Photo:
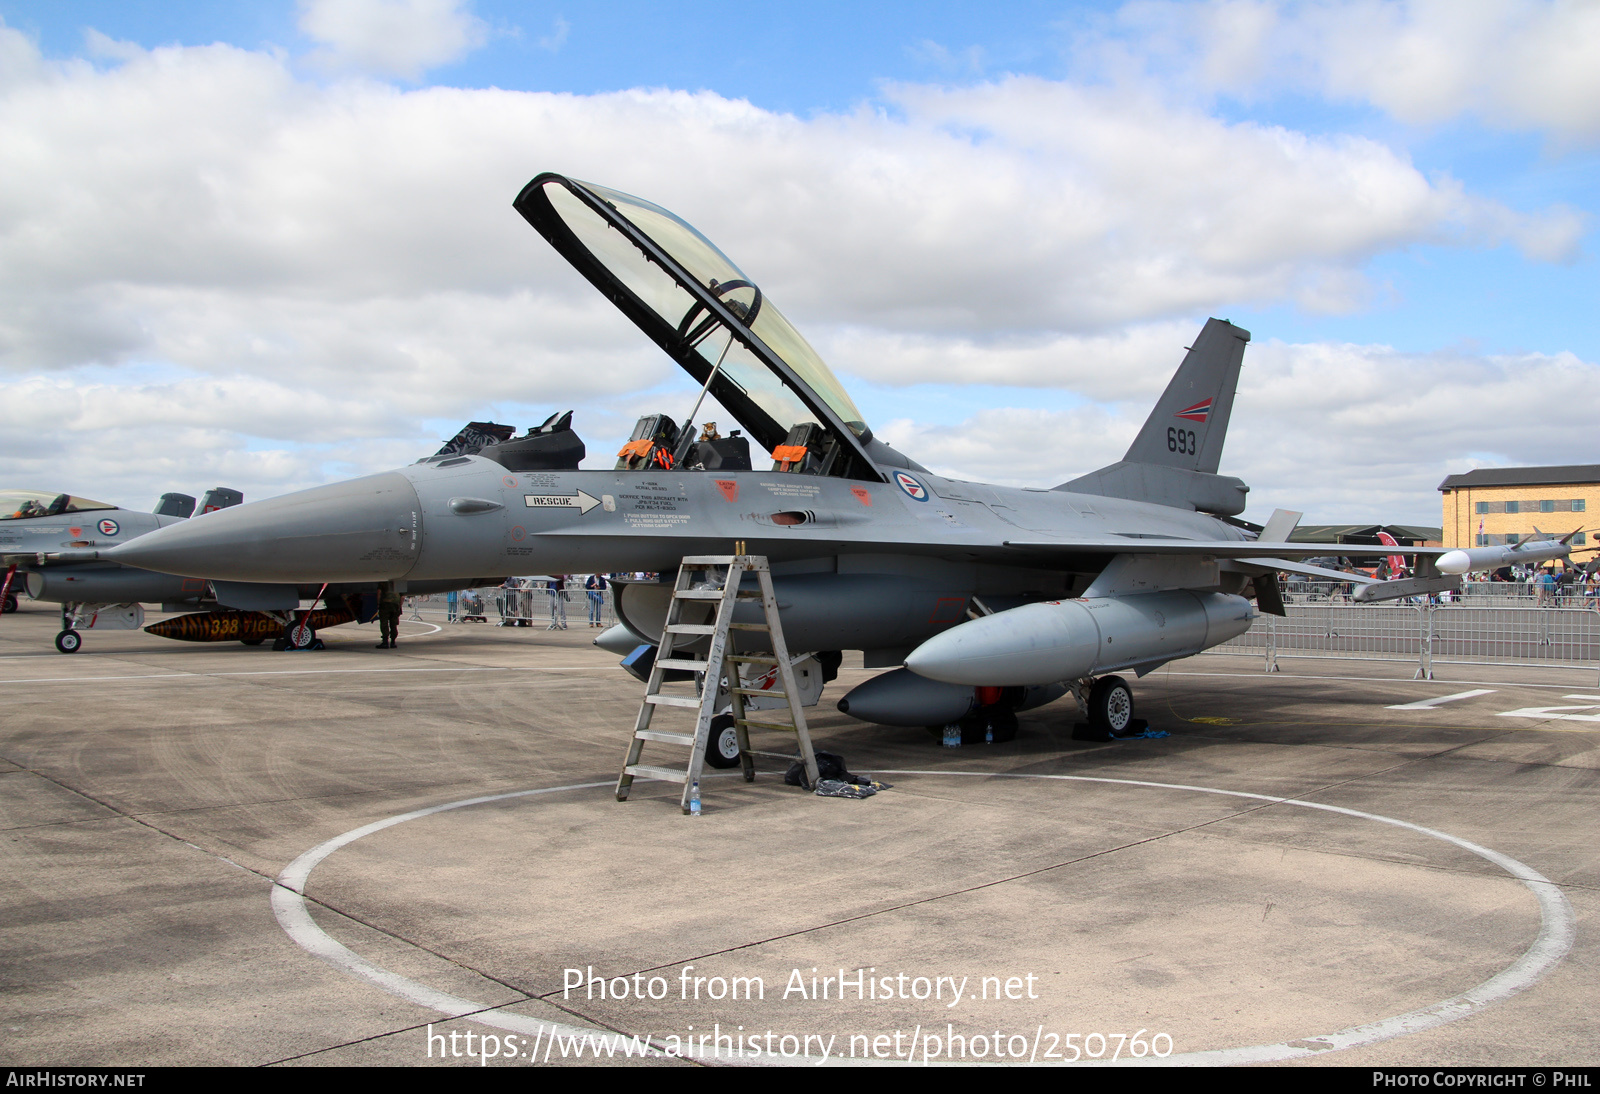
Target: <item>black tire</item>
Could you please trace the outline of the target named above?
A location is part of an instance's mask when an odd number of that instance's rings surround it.
[[[0,606],[0,611],[6,614],[15,613],[18,609],[18,599],[16,595],[9,594],[4,597],[3,606]]]
[[[314,629],[307,625],[296,622],[285,627],[283,633],[284,649],[296,649],[301,650],[315,648],[316,636]]]
[[[1114,736],[1123,734],[1130,729],[1134,720],[1134,705],[1131,689],[1125,680],[1113,675],[1099,678],[1091,690],[1088,706],[1090,722],[1097,728]]]
[[[59,632],[55,639],[55,645],[59,652],[66,654],[78,652],[82,645],[82,639],[79,633],[69,628]]]
[[[713,717],[706,747],[705,760],[712,768],[727,769],[737,767],[741,762],[735,722],[731,714],[724,714]]]
[[[262,645],[265,641],[264,637],[256,637],[252,638],[243,638],[239,640],[244,645],[253,647]]]

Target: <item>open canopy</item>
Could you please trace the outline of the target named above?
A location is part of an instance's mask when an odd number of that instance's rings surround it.
[[[853,478],[882,479],[862,446],[872,436],[855,404],[817,353],[739,268],[697,230],[664,208],[615,190],[549,173],[535,177],[515,200],[515,207],[562,255],[729,411],[752,439],[770,451],[796,442],[795,428],[812,425],[836,448],[827,473]]]

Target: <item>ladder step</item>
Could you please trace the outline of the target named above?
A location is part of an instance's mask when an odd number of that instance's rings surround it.
[[[730,629],[754,631],[769,631],[770,629],[766,624],[746,623],[741,623],[735,622],[729,624]]]
[[[750,688],[732,688],[731,692],[737,694],[751,696],[759,696],[773,698],[788,699],[787,693],[779,691]]]
[[[700,660],[688,659],[658,658],[654,663],[654,667],[671,670],[682,670],[694,672],[704,672],[708,662]]]
[[[683,733],[649,729],[635,731],[635,738],[679,745],[686,747],[693,747],[695,738],[693,733],[687,734]]]
[[[787,761],[793,761],[801,758],[796,753],[778,752],[750,749],[747,754],[754,756],[759,756]]]
[[[683,600],[721,600],[723,596],[723,591],[719,589],[714,590],[700,589],[675,590],[674,599]]]
[[[697,709],[702,705],[701,697],[683,697],[660,694],[650,694],[645,696],[644,701],[651,704],[658,705]]]
[[[645,777],[682,783],[687,781],[687,771],[650,765],[636,764],[625,766],[625,773],[635,777]]]
[[[724,659],[732,662],[775,665],[779,662],[774,655],[745,655],[727,654]]]
[[[683,565],[691,567],[706,566],[717,566],[726,567],[731,565],[736,556],[728,555],[708,555],[706,556],[684,556],[681,561]]]
[[[679,623],[666,625],[665,632],[675,634],[710,635],[715,633],[717,627],[713,624],[686,624]]]
[[[792,732],[796,732],[796,727],[792,724],[779,723],[751,720],[746,719],[737,723],[747,728],[757,728]]]

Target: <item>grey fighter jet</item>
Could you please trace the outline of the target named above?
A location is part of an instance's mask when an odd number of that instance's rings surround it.
[[[151,514],[73,495],[17,489],[0,491],[0,553],[7,610],[14,610],[15,596],[25,590],[32,599],[62,604],[63,618],[55,643],[60,653],[76,652],[82,645],[81,630],[135,629],[143,624],[141,602],[196,603],[206,592],[206,581],[152,572],[96,559],[97,552],[190,517],[197,506],[193,496],[165,493]],[[225,487],[207,492],[201,511],[212,511],[242,502],[242,494]]]
[[[107,558],[175,573],[250,582],[393,582],[401,589],[460,576],[540,572],[675,571],[684,555],[725,554],[737,542],[770,559],[788,647],[836,664],[838,650],[861,650],[867,666],[893,670],[847,695],[840,709],[874,721],[928,724],[979,719],[996,738],[1015,732],[1015,711],[1073,690],[1096,726],[1117,733],[1133,723],[1133,698],[1122,672],[1140,674],[1243,633],[1259,609],[1282,613],[1276,572],[1329,573],[1291,560],[1340,553],[1336,545],[1286,542],[1294,517],[1283,513],[1256,538],[1240,520],[1248,487],[1218,470],[1248,332],[1220,319],[1208,321],[1124,458],[1053,489],[1016,489],[940,477],[878,439],[832,371],[751,279],[692,226],[660,206],[605,187],[544,173],[525,186],[514,207],[568,262],[695,380],[700,394],[686,416],[646,415],[610,470],[579,470],[569,416],[539,435],[467,454],[442,455],[396,470],[245,505],[188,525],[168,527],[108,552]],[[643,643],[660,635],[671,586],[637,581],[618,587],[618,616]]]

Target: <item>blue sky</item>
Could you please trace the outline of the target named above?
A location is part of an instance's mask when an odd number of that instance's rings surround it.
[[[91,193],[73,206],[45,189],[0,208],[0,227],[29,299],[0,321],[0,370],[40,405],[72,399],[53,439],[81,454],[69,469],[107,493],[169,490],[171,475],[243,475],[255,496],[401,461],[463,414],[526,424],[560,405],[577,405],[600,456],[635,411],[677,383],[594,312],[573,320],[571,288],[540,262],[515,222],[481,214],[483,271],[447,250],[468,189],[436,177],[505,160],[504,177],[554,166],[552,154],[674,207],[783,292],[784,307],[846,376],[880,431],[941,471],[1035,484],[1113,461],[1204,315],[1219,314],[1255,331],[1229,453],[1259,499],[1334,519],[1437,520],[1437,479],[1479,463],[1591,462],[1598,458],[1581,410],[1541,418],[1539,398],[1595,388],[1600,87],[1569,54],[1600,48],[1596,18],[1570,5],[1502,2],[1008,4],[1003,20],[973,4],[677,6],[363,0],[268,4],[0,2],[16,73],[0,118],[68,179],[117,162],[157,210],[165,186],[220,175],[262,187],[250,210],[330,257],[293,276],[298,255],[230,235],[236,214],[176,224],[173,254],[131,242],[144,225],[114,216],[57,251],[31,246],[114,200]],[[372,159],[403,164],[393,215],[428,223],[399,260],[305,196],[350,185],[329,115],[348,110]],[[526,337],[521,357],[584,361],[606,384],[589,388],[548,370],[463,384],[462,331]],[[27,452],[30,422],[12,418],[0,460],[13,477],[47,469]],[[183,407],[136,439],[95,406]],[[97,95],[126,116],[125,136],[61,123]],[[142,472],[107,451],[113,433],[142,451],[185,436],[199,453],[164,453]],[[881,225],[881,239],[812,240],[804,215]],[[207,86],[247,124],[173,106]],[[629,141],[676,124],[685,139],[629,158]],[[412,366],[413,398],[387,397],[372,377]],[[1025,299],[986,296],[1014,253]],[[1317,450],[1295,454],[1270,433],[1288,414]],[[950,193],[973,213],[966,226],[929,213]],[[51,319],[87,301],[97,314],[70,329]],[[250,145],[245,124],[271,134],[272,151]],[[454,321],[422,322],[441,300]],[[495,110],[514,115],[496,146]],[[527,293],[526,326],[508,300]],[[817,190],[785,203],[784,185]],[[293,411],[312,385],[317,409]],[[890,178],[906,197],[873,193]]]

